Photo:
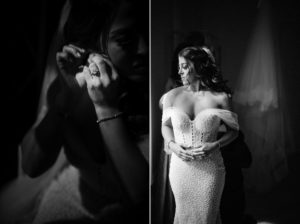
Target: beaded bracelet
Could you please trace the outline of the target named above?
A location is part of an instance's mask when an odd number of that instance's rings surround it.
[[[107,117],[100,119],[99,119],[96,121],[98,125],[99,124],[103,122],[117,118],[123,115],[124,113],[123,112],[119,112],[119,113],[112,115],[114,116]]]

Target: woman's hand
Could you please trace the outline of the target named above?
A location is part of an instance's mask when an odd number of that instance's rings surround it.
[[[208,143],[203,143],[203,145],[201,147],[190,150],[192,155],[197,158],[202,159],[206,157],[210,156],[211,153],[216,150],[219,149],[219,144],[216,142],[206,142]]]
[[[56,57],[56,61],[61,75],[62,75],[63,79],[69,87],[74,88],[78,87],[82,87],[86,84],[82,80],[86,81],[85,80],[81,75],[79,79],[76,74],[80,73],[80,67],[84,64],[87,57],[88,52],[86,50],[74,45],[71,44],[63,46],[62,52],[57,52]],[[75,78],[76,75],[76,80]]]
[[[93,57],[89,59],[90,62],[89,67],[85,66],[83,72],[87,85],[88,92],[91,99],[96,107],[105,108],[110,108],[117,109],[121,91],[120,90],[120,81],[119,76],[116,70],[110,61],[105,57],[99,54],[93,54]]]
[[[184,149],[178,144],[172,141],[172,142],[169,143],[169,146],[172,151],[180,158],[184,161],[190,161],[194,160],[193,154],[192,156],[190,149],[189,151],[188,151]]]

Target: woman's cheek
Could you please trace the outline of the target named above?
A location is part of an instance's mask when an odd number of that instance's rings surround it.
[[[117,69],[126,73],[130,73],[132,70],[132,58],[130,54],[129,54],[116,44],[112,44],[108,50],[108,52],[112,61],[112,62],[116,67]]]

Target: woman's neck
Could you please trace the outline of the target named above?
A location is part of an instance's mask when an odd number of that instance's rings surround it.
[[[195,81],[188,86],[188,90],[194,92],[198,92],[204,89],[201,87],[204,85],[201,85],[201,80],[197,80]]]

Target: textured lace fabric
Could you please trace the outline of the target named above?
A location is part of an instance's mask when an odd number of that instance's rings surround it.
[[[196,115],[195,119],[191,120],[188,115],[184,112],[177,108],[173,107],[173,109],[177,114],[177,116],[173,116],[172,119],[173,129],[175,137],[176,142],[183,146],[187,148],[195,148],[201,146],[201,143],[206,142],[211,142],[216,138],[216,134],[221,121],[219,117],[213,113],[210,113],[210,110],[205,109]],[[205,117],[205,119],[202,118]]]
[[[200,146],[204,142],[210,142],[215,140],[219,129],[221,120],[222,120],[230,127],[237,130],[240,128],[237,122],[237,115],[230,111],[222,109],[214,108],[207,108],[201,111],[197,114],[193,120],[182,110],[176,107],[169,107],[163,111],[162,123],[165,123],[170,118],[173,126],[175,142],[187,148],[192,148]]]
[[[183,161],[173,153],[171,157],[169,177],[171,186],[175,198],[176,208],[174,224],[212,224],[221,223],[219,216],[219,208],[220,200],[223,189],[225,178],[225,171],[222,157],[220,151],[216,150],[210,157],[203,159],[198,159],[191,161]],[[206,142],[212,142],[216,140],[219,128],[222,121],[230,127],[238,130],[237,115],[231,111],[214,108],[208,108],[201,111],[197,114],[193,120],[183,111],[179,108],[173,107],[169,107],[163,111],[162,124],[170,119],[173,127],[175,142],[186,148],[195,148],[200,146]]]

